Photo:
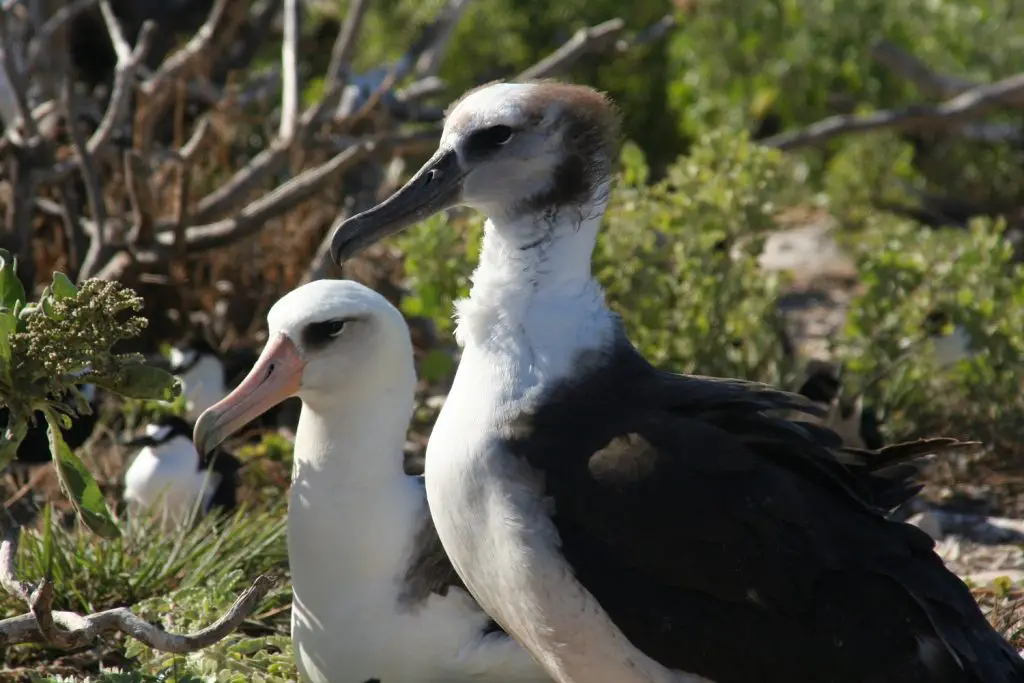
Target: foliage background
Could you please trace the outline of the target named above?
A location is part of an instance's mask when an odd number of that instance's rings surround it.
[[[1024,11],[1013,0],[909,0],[905,2],[817,0],[629,0],[475,0],[460,23],[440,73],[447,86],[437,100],[442,105],[476,83],[517,73],[581,28],[618,16],[637,31],[672,11],[678,22],[666,38],[629,51],[583,59],[569,78],[610,92],[623,112],[625,128],[622,173],[595,255],[595,271],[643,353],[660,365],[682,371],[739,376],[797,387],[807,355],[794,352],[783,331],[792,329],[787,301],[800,296],[840,297],[849,312],[827,336],[825,353],[846,363],[846,385],[880,410],[887,439],[939,433],[985,440],[988,450],[980,459],[934,466],[926,493],[937,499],[964,485],[985,489],[991,512],[1024,518],[1024,362],[1024,278],[1013,246],[1024,212],[1024,140],[1019,132],[994,142],[981,141],[959,129],[886,131],[841,137],[823,146],[783,153],[761,144],[765,139],[836,114],[892,108],[937,98],[876,60],[872,48],[883,38],[917,56],[940,74],[986,83],[1024,70]],[[91,611],[142,599],[140,608],[172,629],[190,630],[208,622],[258,570],[287,571],[282,502],[290,464],[289,446],[275,434],[245,448],[247,507],[215,538],[207,527],[175,537],[130,532],[111,542],[52,523],[61,556],[55,576],[66,607]],[[408,316],[416,338],[422,400],[409,438],[422,446],[435,409],[429,398],[445,392],[458,360],[451,333],[451,301],[466,293],[482,225],[479,216],[453,211],[403,235],[345,273],[387,291]],[[294,677],[288,634],[287,587],[275,592],[243,631],[202,654],[167,658],[126,642],[71,656],[24,647],[5,654],[14,677],[41,665],[47,673],[32,680],[67,680],[114,667],[130,673],[102,673],[105,681],[290,680]],[[767,237],[779,229],[828,223],[853,264],[849,273],[804,281],[760,267],[759,257]],[[420,26],[442,7],[441,0],[372,1],[353,68],[366,69],[399,57]],[[239,287],[259,288],[266,303],[243,317],[260,322],[265,307],[295,284],[311,249],[289,243],[273,264],[255,261],[248,272],[229,271]],[[927,316],[937,308],[971,333],[978,354],[951,367],[938,367],[929,349]],[[336,21],[345,15],[346,2],[318,3],[307,17],[303,70],[323,73]],[[125,452],[102,436],[85,453],[113,497]],[[189,305],[213,311],[212,276],[219,259],[239,263],[237,250],[189,261],[198,297]],[[1003,610],[995,616],[1022,648],[1022,625],[1007,606],[1020,598],[1020,589],[1009,585],[985,594]],[[19,567],[27,578],[43,574],[41,530],[26,530]],[[262,322],[220,331],[222,345],[260,348]],[[1023,130],[1021,109],[995,109],[984,122]],[[139,405],[110,407],[110,420],[138,419]],[[267,44],[261,58],[266,65],[277,59],[279,44]],[[21,605],[0,595],[0,612],[21,612]],[[42,250],[38,267],[43,273],[56,261]],[[257,241],[264,253],[276,247],[273,235]],[[333,216],[332,196],[315,209]],[[204,183],[231,169],[210,167]]]

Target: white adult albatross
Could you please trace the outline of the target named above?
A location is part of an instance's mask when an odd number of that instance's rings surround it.
[[[879,501],[892,494],[892,480],[855,465],[832,431],[779,417],[781,409],[811,410],[799,398],[761,385],[658,371],[635,351],[591,274],[591,253],[609,194],[617,154],[618,124],[609,100],[590,88],[548,83],[496,83],[471,91],[450,108],[437,152],[404,187],[379,205],[344,222],[333,236],[332,257],[339,263],[373,242],[455,204],[469,205],[489,216],[470,297],[457,305],[458,337],[464,349],[457,375],[428,443],[425,477],[431,514],[452,564],[483,608],[530,650],[554,679],[562,683],[774,682],[857,683],[1018,682],[1024,680],[1024,663],[986,621],[966,586],[942,564],[929,537],[913,526],[888,520]],[[934,451],[956,441],[931,443]]]
[[[408,477],[403,470],[402,447],[414,405],[415,373],[409,331],[400,313],[377,293],[352,281],[318,280],[298,288],[280,299],[268,312],[269,341],[248,376],[230,394],[204,412],[196,424],[194,438],[198,451],[207,453],[227,437],[271,407],[295,394],[302,399],[302,407],[296,435],[292,484],[289,495],[288,543],[293,592],[292,631],[300,677],[313,683],[359,683],[376,679],[382,683],[433,683],[481,681],[542,683],[550,680],[525,650],[496,626],[467,593],[443,551],[427,509],[422,477]]]

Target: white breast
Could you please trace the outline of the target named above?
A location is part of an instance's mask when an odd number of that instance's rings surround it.
[[[472,349],[465,350],[453,388],[433,429],[426,455],[427,497],[442,543],[473,595],[503,627],[516,633],[523,643],[560,682],[613,683],[706,683],[706,679],[667,670],[642,653],[624,638],[591,594],[580,585],[560,553],[557,532],[550,519],[551,502],[543,498],[542,483],[526,465],[501,448],[500,442],[489,437],[530,399],[515,399],[515,395],[531,396],[531,388],[516,385],[512,378],[523,375],[509,371],[509,366]]]

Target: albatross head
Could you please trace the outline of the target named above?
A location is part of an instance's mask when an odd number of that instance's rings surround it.
[[[194,430],[194,442],[200,453],[207,453],[246,424],[285,399],[296,396],[315,411],[323,413],[352,401],[366,401],[376,391],[399,390],[413,397],[412,349],[408,329],[402,315],[383,296],[356,282],[343,280],[318,280],[297,288],[280,299],[268,313],[268,341],[255,365],[238,387],[200,416]]]
[[[551,82],[492,83],[470,91],[449,108],[438,150],[407,184],[380,205],[348,219],[336,229],[331,246],[332,259],[339,264],[374,243],[452,206],[465,205],[479,210],[503,225],[523,225],[522,234],[505,236],[522,249],[546,236],[538,233],[537,223],[515,220],[528,213],[545,217],[544,230],[558,229],[557,215],[565,210],[579,213],[606,199],[617,157],[619,129],[617,112],[609,99],[589,87]]]

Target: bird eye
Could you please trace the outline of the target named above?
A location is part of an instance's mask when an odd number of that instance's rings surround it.
[[[467,146],[472,153],[485,153],[493,150],[507,143],[512,139],[514,132],[510,126],[504,125],[497,125],[476,131],[470,135]]]
[[[343,330],[347,322],[347,321],[343,319],[329,320],[325,324],[325,332],[328,337],[337,337]]]
[[[341,318],[308,324],[304,331],[303,336],[306,344],[314,348],[324,345],[341,334],[349,320]]]

